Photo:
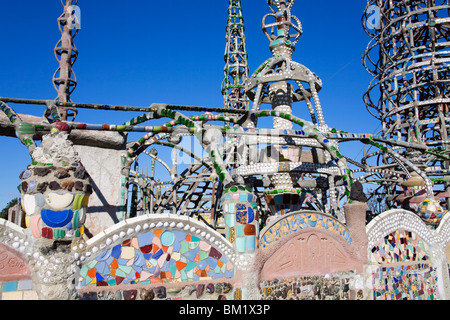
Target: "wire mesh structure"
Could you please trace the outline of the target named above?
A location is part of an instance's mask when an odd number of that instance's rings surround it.
[[[450,144],[449,137],[450,67],[450,20],[449,16],[450,8],[449,1],[440,0],[426,1],[367,1],[367,7],[363,17],[363,27],[372,38],[364,54],[363,63],[366,69],[374,78],[364,96],[364,100],[369,112],[382,123],[381,135],[386,138],[421,144],[428,147],[427,152],[411,148],[398,148],[396,152],[432,178],[436,190],[441,191],[438,197],[445,198],[449,180],[449,165],[448,156]],[[391,200],[396,200],[406,205],[405,197],[421,194],[408,188],[423,187],[423,180],[416,175],[409,176],[410,170],[400,167],[398,161],[388,153],[381,154],[366,152],[363,162],[378,156],[377,165],[384,168],[395,168],[400,172],[406,172],[410,178],[405,182],[394,176],[380,176],[380,181],[387,189]]]

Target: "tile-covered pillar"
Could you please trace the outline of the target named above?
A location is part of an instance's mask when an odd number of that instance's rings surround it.
[[[30,231],[33,242],[33,253],[30,258],[30,263],[37,294],[41,300],[66,300],[71,299],[74,292],[74,281],[76,265],[76,257],[85,245],[83,237],[88,202],[92,189],[89,176],[71,142],[68,138],[68,133],[56,131],[44,136],[40,147],[36,148],[32,154],[33,162],[20,176],[21,181],[20,188],[22,195],[22,206],[26,215],[25,220],[26,226]]]
[[[22,195],[22,205],[26,215],[25,220],[27,228],[31,228],[31,233],[38,242],[45,246],[50,246],[55,241],[70,242],[82,236],[84,232],[84,224],[89,197],[92,192],[89,175],[79,159],[71,143],[63,133],[54,133],[44,137],[42,145],[33,152],[34,163],[20,174],[21,181],[20,188]]]
[[[237,252],[242,253],[254,253],[258,245],[259,225],[259,216],[258,207],[256,201],[256,197],[249,186],[235,186],[225,190],[222,199],[224,213],[226,238],[232,243]]]

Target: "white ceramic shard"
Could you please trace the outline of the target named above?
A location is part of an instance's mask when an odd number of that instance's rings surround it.
[[[36,207],[36,200],[34,195],[25,194],[22,198],[22,206],[27,215],[32,216],[30,215],[34,215]]]
[[[56,210],[60,210],[64,209],[68,207],[72,204],[74,197],[74,195],[70,193],[66,193],[62,195],[55,193],[50,193],[46,196],[45,200],[48,205],[52,208]]]

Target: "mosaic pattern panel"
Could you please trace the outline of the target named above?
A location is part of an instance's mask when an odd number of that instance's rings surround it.
[[[260,240],[260,246],[261,250],[265,250],[272,244],[285,236],[298,231],[310,228],[327,230],[337,234],[345,239],[348,243],[352,244],[350,233],[346,227],[337,220],[329,216],[318,213],[296,213],[288,216],[282,219],[269,228],[262,236]]]
[[[419,236],[412,232],[404,230],[397,230],[385,237],[383,242],[371,249],[371,263],[382,264],[421,261],[426,261],[430,259],[430,256],[428,255],[429,247]]]
[[[436,269],[431,264],[426,262],[431,260],[429,253],[429,245],[420,237],[416,233],[405,230],[397,230],[384,237],[383,241],[376,246],[372,248],[370,255],[371,261],[375,266],[372,272],[373,278],[373,298],[376,300],[434,300],[439,298]],[[383,265],[377,268],[376,265]]]
[[[332,277],[318,276],[312,276],[292,278],[283,280],[263,281],[260,285],[260,294],[262,300],[349,300],[362,299],[363,295],[362,290],[356,290],[351,286],[352,274],[336,274]]]
[[[380,268],[375,272],[373,272],[373,292],[375,300],[439,300],[438,281],[436,271],[430,264],[417,264],[405,266],[407,265],[392,267],[384,267]]]
[[[167,288],[164,286],[160,286],[153,288],[141,288],[129,290],[106,291],[96,292],[77,292],[76,295],[75,300],[198,300],[239,300],[239,297],[242,297],[242,290],[239,288],[233,288],[232,283],[218,282],[220,283],[196,284],[188,285],[181,287],[175,287]]]
[[[233,264],[219,251],[203,240],[182,231],[170,230],[155,230],[125,241],[101,254],[91,261],[84,265],[80,271],[79,286],[83,287],[91,285],[100,286],[111,286],[123,284],[138,284],[142,285],[158,283],[176,283],[205,280],[230,279],[234,277],[235,269]]]
[[[23,279],[25,280],[11,281],[0,283],[1,290],[0,293],[1,300],[37,300],[38,296],[35,290],[33,290],[33,284],[31,279]]]
[[[26,214],[25,219],[26,226],[31,229],[32,235],[37,239],[43,238],[47,239],[64,240],[71,240],[78,238],[84,234],[84,226],[89,199],[89,197],[92,193],[92,187],[89,180],[89,175],[85,168],[79,163],[70,164],[63,160],[63,166],[49,165],[41,164],[30,166],[20,174],[21,181],[20,188],[22,195],[21,205],[23,210]]]
[[[242,253],[249,252],[253,252],[256,250],[259,231],[259,218],[258,209],[256,201],[256,196],[252,193],[250,188],[241,186],[237,187],[233,187],[224,191],[224,195],[222,198],[224,211],[226,238],[231,242],[238,252]]]

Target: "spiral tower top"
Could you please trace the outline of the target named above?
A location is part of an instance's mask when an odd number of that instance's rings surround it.
[[[449,16],[450,8],[448,0],[416,1],[390,1],[370,0],[363,18],[365,31],[373,38],[365,51],[364,64],[369,73],[373,75],[374,79],[364,96],[364,100],[370,112],[381,121],[383,135],[388,138],[425,143],[431,146],[442,147],[448,145],[448,133],[447,124],[449,120],[450,84],[450,20]]]
[[[404,163],[421,171],[429,181],[433,181],[434,195],[441,199],[446,198],[449,208],[450,175],[448,154],[450,149],[449,131],[450,125],[450,7],[448,0],[416,0],[406,1],[392,0],[388,1],[376,0],[368,0],[362,23],[365,30],[372,38],[364,54],[363,63],[366,69],[374,78],[364,96],[364,101],[369,112],[382,123],[381,134],[384,138],[418,144],[427,148],[425,152],[412,148],[406,148],[394,150],[404,159]],[[405,181],[389,186],[388,199],[399,199],[403,197],[412,201],[416,198],[420,198],[420,192],[415,192],[423,186],[423,178],[416,176],[411,176]],[[382,157],[385,166],[396,165],[386,152]],[[414,191],[411,199],[406,197],[410,189]],[[402,206],[409,204],[402,200]]]

